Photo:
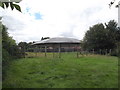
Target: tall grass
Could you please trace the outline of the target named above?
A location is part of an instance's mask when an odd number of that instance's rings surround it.
[[[20,59],[13,62],[12,62],[10,67],[8,71],[7,72],[7,76],[3,82],[3,87],[6,88],[49,88],[117,88],[118,86],[118,62],[117,57],[106,56],[96,55],[81,56],[78,58],[76,57],[76,53],[62,53],[62,57],[60,58],[54,57],[53,59],[52,55],[50,59],[50,57],[44,57],[28,58]],[[47,52],[48,56],[50,53],[48,54]]]

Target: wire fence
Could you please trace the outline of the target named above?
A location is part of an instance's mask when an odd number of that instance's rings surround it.
[[[117,53],[117,49],[100,49],[96,50],[92,49],[93,50],[81,50],[80,53],[83,54],[93,54],[106,55],[117,56],[118,52]]]
[[[60,52],[59,49],[60,48],[53,49],[45,48],[47,49],[43,48],[39,49],[41,48],[36,48],[32,49],[26,50],[27,54],[26,52],[26,56],[35,57],[39,57],[37,56],[42,57],[56,57],[56,54],[60,59],[64,53],[68,53],[68,54],[72,53],[71,56],[72,54],[75,55],[77,57],[83,56],[84,55],[88,55],[95,54],[104,55],[117,56],[117,49],[103,49],[105,50],[101,49],[97,50],[91,49],[93,50],[88,50],[74,49],[76,48],[72,49],[70,49],[66,48],[68,49],[61,48]],[[31,55],[33,56],[30,56]]]

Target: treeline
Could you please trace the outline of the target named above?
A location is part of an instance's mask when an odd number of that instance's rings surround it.
[[[84,38],[82,42],[82,46],[83,50],[90,52],[93,51],[97,54],[99,54],[101,50],[101,55],[102,54],[105,54],[106,52],[106,50],[112,53],[110,54],[116,56],[118,55],[118,49],[120,45],[120,29],[117,24],[118,23],[113,20],[108,21],[110,22],[103,24],[104,23],[100,23],[96,24],[89,28],[85,34]]]
[[[28,42],[30,43],[24,42],[19,42],[18,45],[20,49],[24,52],[33,52],[33,51],[32,47],[33,48],[32,44],[36,42],[34,41],[32,42]]]

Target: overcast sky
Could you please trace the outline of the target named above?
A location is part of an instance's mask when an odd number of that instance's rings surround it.
[[[38,41],[42,38],[40,37],[60,37],[58,36],[67,37],[73,37],[81,40],[82,39],[83,39],[85,33],[89,28],[91,26],[98,23],[104,23],[114,19],[114,20],[118,21],[118,9],[113,5],[110,10],[108,3],[109,4],[111,0],[23,0],[18,4],[21,6],[22,12],[23,13],[21,13],[16,10],[11,11],[11,8],[4,10],[1,8],[0,9],[0,16],[2,16],[2,22],[8,27],[8,31],[10,36],[13,36],[13,40],[14,39],[18,42],[24,41],[28,42],[33,41]],[[116,3],[118,2],[117,0]]]

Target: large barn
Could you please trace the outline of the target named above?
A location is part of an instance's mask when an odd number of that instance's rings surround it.
[[[37,47],[35,48],[39,48],[35,51],[44,52],[72,52],[80,50],[80,40],[72,38],[60,37],[57,37],[53,38],[47,39],[39,41],[38,41],[32,44],[33,45]]]

